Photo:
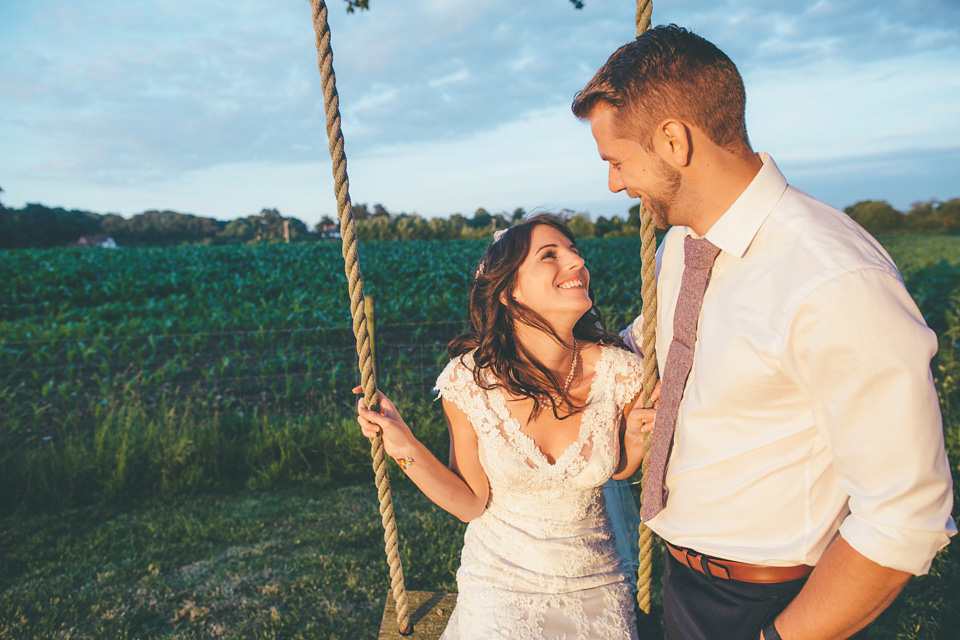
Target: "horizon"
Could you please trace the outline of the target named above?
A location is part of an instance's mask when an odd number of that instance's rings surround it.
[[[25,203],[22,207],[9,207],[0,200],[0,206],[7,210],[22,210],[30,206],[39,206],[51,210],[59,210],[103,216],[117,215],[127,220],[150,213],[169,213],[213,220],[226,223],[239,219],[259,216],[265,211],[274,208],[263,208],[258,212],[241,215],[231,218],[218,218],[191,212],[166,209],[149,209],[128,215],[124,215],[114,212],[102,212],[68,207],[52,206],[38,202]],[[479,210],[466,214],[455,212],[449,214],[432,216],[428,218],[417,213],[394,211],[382,203],[361,203],[351,202],[352,206],[366,206],[369,210],[376,206],[382,206],[392,220],[400,216],[417,216],[424,219],[437,218],[449,219],[455,216],[461,216],[467,219],[473,218]],[[593,215],[588,212],[563,209],[551,212],[556,214],[586,215],[591,222],[595,222],[602,216],[610,221],[614,216],[625,222],[629,217],[629,210],[607,216]],[[914,207],[931,202],[943,203],[960,199],[960,195],[942,200],[933,199],[919,200],[911,204],[910,208],[902,210],[887,202],[896,211],[902,215],[908,215]],[[313,223],[277,210],[281,218],[297,220],[307,225],[308,229],[318,229],[323,216]],[[491,217],[502,216],[509,222],[512,215],[518,208],[512,210],[492,211],[484,209]],[[882,200],[869,198],[837,208],[840,211],[865,201],[886,202]],[[339,224],[337,214],[324,214],[331,219],[333,224]],[[524,211],[524,216],[540,212],[536,210]],[[629,202],[629,208],[637,205],[639,201],[634,200]],[[374,217],[372,210],[368,219]]]

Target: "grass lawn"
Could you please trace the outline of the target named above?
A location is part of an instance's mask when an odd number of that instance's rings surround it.
[[[7,516],[0,523],[0,638],[110,639],[115,638],[290,638],[370,640],[376,638],[389,586],[376,493],[372,484],[313,492],[300,488],[210,496],[124,508],[87,507],[54,514]],[[395,478],[393,487],[407,589],[430,591],[455,591],[455,576],[464,525],[431,504],[405,479]],[[912,580],[906,591],[870,629],[870,638],[956,639],[960,621],[960,573],[955,549],[939,555],[931,575]]]
[[[0,522],[0,638],[334,638],[355,640],[376,637],[389,586],[376,494],[373,485],[338,489],[314,496],[302,490],[187,499],[176,503],[146,505],[121,511],[92,507],[49,515],[9,517]],[[408,486],[395,494],[408,589],[453,591],[463,525],[434,507]]]

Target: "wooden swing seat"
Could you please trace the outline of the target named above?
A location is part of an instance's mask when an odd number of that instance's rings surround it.
[[[398,631],[396,606],[391,590],[387,593],[386,604],[377,640],[435,640],[439,638],[446,626],[457,599],[457,593],[414,591],[407,590],[407,594],[410,613],[410,622],[413,627],[413,633],[405,636]]]

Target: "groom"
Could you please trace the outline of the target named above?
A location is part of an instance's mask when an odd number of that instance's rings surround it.
[[[675,25],[654,28],[616,51],[572,102],[574,115],[589,122],[602,160],[609,164],[609,189],[642,200],[659,227],[672,226],[658,252],[658,356],[664,384],[652,441],[666,472],[659,478],[648,476],[643,509],[646,522],[667,544],[663,597],[665,622],[671,638],[815,639],[848,637],[864,627],[892,602],[911,576],[927,573],[934,556],[953,536],[951,475],[944,449],[941,418],[929,365],[938,345],[884,249],[846,215],[789,186],[770,156],[752,151],[745,130],[743,81],[731,60],[711,43]],[[700,264],[701,294],[689,293],[684,261],[686,245],[706,248]],[[639,345],[640,320],[626,332],[627,340]],[[665,404],[673,392],[675,420]]]

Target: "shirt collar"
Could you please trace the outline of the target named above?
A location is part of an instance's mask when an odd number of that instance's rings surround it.
[[[758,155],[762,163],[762,167],[752,181],[731,206],[712,226],[705,235],[711,242],[725,252],[736,256],[742,257],[762,225],[787,188],[787,182],[771,157],[761,151]]]

